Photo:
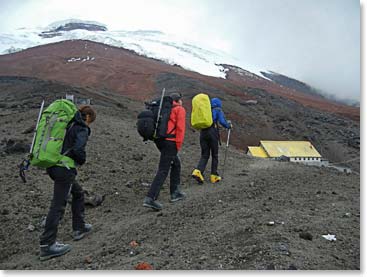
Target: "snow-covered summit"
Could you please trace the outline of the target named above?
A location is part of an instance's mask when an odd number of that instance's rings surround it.
[[[225,78],[226,72],[221,64],[234,64],[238,63],[233,57],[217,49],[209,49],[183,39],[154,30],[121,31],[109,31],[106,25],[93,21],[86,21],[75,19],[70,19],[52,23],[45,28],[25,29],[19,29],[10,34],[0,34],[0,54],[8,54],[32,47],[67,40],[75,40],[80,39],[93,41],[117,47],[125,48],[136,52],[141,55],[161,60],[172,65],[178,65],[186,69],[210,76]]]

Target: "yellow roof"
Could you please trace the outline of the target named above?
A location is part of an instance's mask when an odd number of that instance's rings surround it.
[[[269,157],[279,157],[283,155],[289,157],[322,157],[319,153],[309,141],[260,141],[260,145],[265,151]]]
[[[248,146],[248,150],[251,154],[251,155],[255,157],[268,158],[268,156],[265,151],[264,151],[262,147]]]

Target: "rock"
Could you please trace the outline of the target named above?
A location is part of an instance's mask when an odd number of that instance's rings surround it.
[[[28,231],[33,232],[35,230],[35,226],[31,224],[29,224],[27,228]]]
[[[88,257],[87,255],[84,259],[84,262],[88,264],[92,263],[92,257],[88,255]]]
[[[291,254],[289,252],[289,248],[287,244],[283,243],[280,243],[274,248],[278,251],[283,255],[287,255]]]
[[[10,213],[8,209],[3,209],[1,212],[2,215],[8,215]]]
[[[131,188],[133,187],[134,183],[134,181],[130,181],[132,180],[128,181],[125,185],[126,187]]]
[[[199,258],[201,261],[209,259],[208,258],[208,257],[204,255],[203,255]]]
[[[132,157],[133,160],[138,161],[142,161],[144,157],[144,155],[142,154],[134,154]]]
[[[298,269],[295,265],[291,264],[288,268],[288,270],[298,270]]]
[[[36,126],[32,125],[34,126],[31,126],[26,129],[21,133],[23,134],[27,134],[32,133],[35,129]]]
[[[134,240],[129,243],[130,247],[132,247],[134,248],[140,245]]]
[[[84,200],[85,205],[90,205],[94,207],[96,207],[102,204],[104,200],[105,196],[97,195],[92,195],[92,196],[88,193]]]
[[[266,266],[266,270],[275,270],[275,268],[274,264],[270,264]]]
[[[30,145],[25,143],[21,141],[16,141],[12,139],[6,140],[7,139],[3,139],[1,143],[2,145],[2,151],[3,151],[7,154],[21,153],[25,153],[29,152],[30,146]]]
[[[139,251],[138,250],[134,248],[135,249],[130,249],[129,252],[129,256],[131,257],[135,256],[139,254]]]
[[[299,237],[303,239],[312,241],[313,237],[312,234],[311,234],[308,232],[301,232],[299,235]]]

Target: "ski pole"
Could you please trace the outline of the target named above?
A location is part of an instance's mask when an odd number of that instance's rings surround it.
[[[230,137],[231,129],[229,129],[227,136],[226,148],[225,153],[223,168],[222,177],[224,180],[225,165],[226,163],[227,153],[229,145],[229,141]]]

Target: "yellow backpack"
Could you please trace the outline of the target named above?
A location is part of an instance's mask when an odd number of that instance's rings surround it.
[[[203,93],[200,93],[195,96],[192,100],[192,104],[191,123],[192,127],[199,130],[202,129],[209,128],[213,123],[211,105],[211,103],[208,95]]]

